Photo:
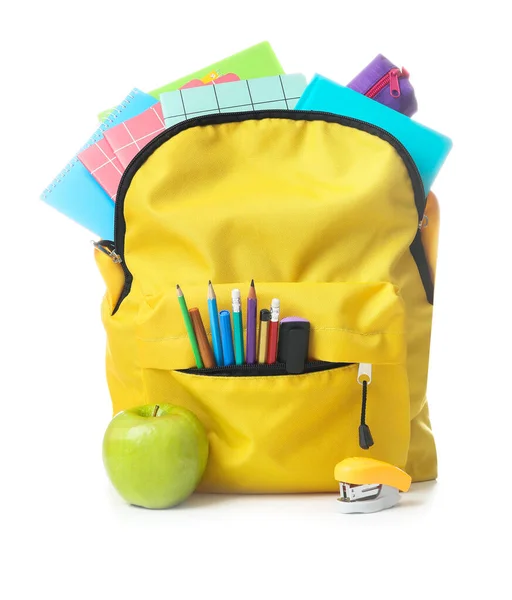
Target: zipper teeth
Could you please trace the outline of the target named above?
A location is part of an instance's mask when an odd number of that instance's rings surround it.
[[[124,183],[128,178],[133,167],[136,163],[141,153],[152,153],[153,149],[157,149],[164,138],[170,139],[173,135],[173,131],[179,131],[183,128],[187,129],[193,127],[195,123],[199,123],[206,117],[212,115],[202,115],[176,124],[160,133],[134,156],[123,173],[118,188],[119,192],[123,189]],[[423,184],[419,171],[411,155],[405,146],[394,136],[385,129],[362,120],[335,114],[324,111],[312,111],[298,110],[294,109],[292,112],[302,114],[309,114],[313,113],[320,116],[337,116],[344,122],[348,122],[369,125],[375,130],[383,133],[388,137],[394,140],[396,144],[402,148],[405,154],[410,160],[411,165],[422,186]],[[121,200],[120,196],[116,200],[114,230],[114,243],[117,249],[117,234],[119,214],[124,201],[124,193]],[[226,113],[226,116],[247,116],[247,112],[234,112],[232,113]],[[124,265],[124,247],[121,255]],[[276,111],[276,113],[288,113],[289,111]],[[286,116],[276,114],[276,117]],[[252,114],[259,112],[255,110]]]
[[[272,373],[270,372],[282,371],[284,376],[293,374],[286,372],[286,364],[277,362],[271,364],[261,363],[221,366],[217,366],[209,368],[200,368],[177,369],[178,372],[200,375],[207,375],[216,373],[245,371],[247,372],[262,371],[257,375],[261,375],[265,372]],[[320,361],[305,362],[303,375],[310,372],[331,370],[354,365],[356,363]]]
[[[263,363],[257,363],[251,364],[245,363],[241,365],[237,365],[217,366],[204,369],[196,369],[202,371],[216,371],[229,369],[234,370],[238,369],[247,370],[252,370],[256,368],[273,369],[280,369],[285,367],[285,363],[277,362],[271,364]],[[342,364],[346,363],[334,363],[327,361],[311,361],[305,363],[305,368],[309,368],[317,366]]]
[[[389,84],[390,80],[390,72],[388,72],[369,89],[364,95],[369,98],[373,98],[385,88]]]
[[[124,238],[121,250],[118,238],[119,221],[123,216],[123,209],[126,192],[122,193],[125,183],[131,176],[131,172],[138,163],[141,155],[149,155],[159,147],[163,141],[172,138],[175,132],[188,129],[199,123],[206,121],[214,115],[202,115],[176,124],[160,133],[135,155],[128,165],[121,178],[118,188],[118,194],[116,200],[114,220],[114,246],[121,259],[120,263],[125,276],[125,284],[112,313],[116,312],[131,288],[132,276],[126,265],[124,253]],[[285,110],[274,110],[269,118],[283,118],[290,119],[290,111],[295,114],[314,115],[320,117],[336,118],[336,122],[340,124],[354,124],[363,125],[363,130],[369,126],[373,131],[382,133],[386,141],[391,141],[396,149],[401,151],[401,159],[407,158],[407,165],[414,175],[418,185],[418,190],[421,194],[421,198],[425,201],[425,193],[422,179],[417,166],[408,150],[398,139],[385,129],[362,120],[324,111],[307,111],[294,109],[293,111]],[[221,123],[228,123],[230,117],[243,116],[250,120],[259,114],[267,111],[255,111],[251,113],[241,112],[225,113],[226,120]],[[416,202],[417,191],[413,180],[413,191],[417,210],[423,214],[425,208],[420,209]],[[418,219],[422,220],[422,215],[419,215]]]

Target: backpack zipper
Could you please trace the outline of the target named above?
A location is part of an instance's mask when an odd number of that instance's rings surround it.
[[[201,376],[220,376],[243,377],[266,376],[276,376],[295,375],[288,372],[285,363],[276,362],[271,364],[262,363],[222,366],[218,366],[198,369],[198,367],[175,370],[179,372]],[[305,362],[303,374],[323,371],[350,366],[356,363],[338,362],[333,362],[317,360],[317,361]]]
[[[126,264],[124,253],[125,222],[123,209],[126,193],[135,174],[154,151],[165,142],[179,133],[195,126],[202,126],[249,120],[279,119],[315,121],[320,120],[352,127],[376,135],[393,146],[403,161],[409,173],[413,189],[414,198],[418,214],[418,228],[417,235],[410,248],[418,268],[424,286],[428,301],[433,304],[433,287],[426,258],[421,242],[419,226],[423,218],[426,201],[426,197],[420,173],[410,153],[397,138],[384,129],[362,120],[321,111],[307,111],[295,110],[265,110],[204,115],[185,120],[163,131],[154,138],[133,157],[123,174],[118,189],[116,199],[114,225],[114,247],[125,276],[125,283],[112,313],[114,315],[131,289],[132,276]]]
[[[409,78],[409,72],[404,68],[401,70],[397,68],[393,68],[384,75],[364,94],[369,98],[375,98],[385,87],[389,86],[389,92],[392,97],[396,98],[400,97],[401,93],[399,81],[400,78]]]
[[[109,240],[102,240],[96,241],[92,240],[91,242],[94,247],[98,250],[110,257],[114,263],[121,263],[122,261],[121,257],[116,253],[114,243]]]
[[[114,228],[114,239],[115,247],[122,259],[124,259],[124,239],[120,240],[121,221],[124,221],[123,209],[125,196],[130,183],[137,170],[142,166],[153,152],[166,141],[181,132],[198,125],[207,125],[249,120],[262,120],[266,118],[283,118],[293,120],[323,120],[353,127],[371,133],[376,134],[393,145],[412,173],[413,186],[415,193],[415,201],[418,212],[418,223],[422,222],[426,198],[422,180],[418,169],[411,155],[402,143],[394,136],[384,129],[362,120],[321,111],[295,110],[263,110],[247,112],[237,112],[218,114],[203,115],[182,121],[161,132],[134,156],[123,173],[119,184],[116,198]]]
[[[191,368],[174,370],[178,372],[198,376],[243,377],[296,376],[315,372],[326,371],[356,365],[357,363],[318,361],[306,362],[303,373],[299,374],[291,374],[287,372],[285,363],[263,363],[221,366],[209,368]],[[358,428],[359,445],[361,449],[368,450],[374,443],[370,429],[366,421],[368,387],[372,380],[372,365],[368,363],[359,363],[356,380],[362,387],[361,412],[360,424]]]

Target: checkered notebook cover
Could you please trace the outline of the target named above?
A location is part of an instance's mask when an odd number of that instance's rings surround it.
[[[306,86],[306,78],[301,74],[291,74],[230,82],[178,90],[161,94],[160,98],[165,124],[167,128],[186,119],[206,114],[249,111],[271,109],[293,109]]]
[[[158,103],[153,106],[139,115],[128,120],[112,128],[104,133],[105,137],[118,160],[124,170],[128,165],[136,154],[158,134],[165,129],[162,110],[160,103]]]
[[[104,138],[99,140],[78,154],[78,158],[96,180],[114,201],[116,196],[120,180],[124,169],[107,140]]]
[[[68,163],[41,194],[41,199],[49,205],[103,239],[113,240],[114,232],[114,203],[109,195],[91,174],[76,154]],[[155,98],[134,88],[125,98],[100,125],[91,137],[82,147],[78,153],[104,139],[104,132],[110,128],[146,110],[157,102]]]

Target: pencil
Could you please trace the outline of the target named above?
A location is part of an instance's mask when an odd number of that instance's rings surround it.
[[[280,310],[280,299],[274,298],[271,303],[271,316],[268,337],[268,343],[266,363],[268,364],[272,364],[276,362],[277,356],[279,316]]]
[[[198,344],[201,357],[205,368],[211,368],[215,366],[214,356],[210,345],[208,339],[202,319],[198,308],[195,307],[188,310],[191,318]]]
[[[251,364],[256,363],[256,340],[257,318],[257,298],[254,283],[252,279],[247,299],[247,328],[246,351],[246,363]]]
[[[241,365],[244,361],[243,329],[241,303],[241,295],[239,289],[232,289],[232,305],[233,313],[234,335],[235,359],[236,365]]]
[[[212,343],[215,361],[218,366],[223,366],[223,355],[219,322],[219,319],[216,296],[212,283],[209,280],[208,285],[208,292],[207,299],[211,332],[212,334]]]
[[[269,323],[271,316],[270,310],[266,309],[262,309],[260,312],[260,324],[258,342],[258,363],[264,364],[266,361],[267,353],[268,335]]]
[[[196,363],[198,369],[203,368],[203,364],[193,326],[188,310],[185,298],[181,289],[179,285],[177,285],[177,294],[180,307],[187,331]]]

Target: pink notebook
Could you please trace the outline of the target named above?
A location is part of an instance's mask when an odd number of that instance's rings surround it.
[[[88,147],[77,155],[79,160],[114,201],[116,196],[118,187],[124,168],[106,139],[102,138]]]
[[[124,170],[136,154],[158,134],[164,130],[165,127],[161,105],[162,104],[158,103],[140,114],[104,132],[104,134],[117,158]]]

